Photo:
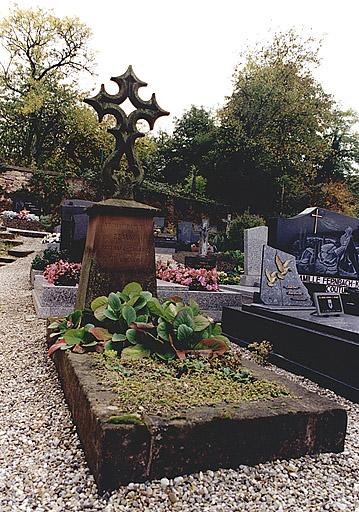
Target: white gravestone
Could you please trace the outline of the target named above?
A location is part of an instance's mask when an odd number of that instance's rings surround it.
[[[240,284],[244,286],[255,287],[260,285],[262,254],[263,246],[268,244],[268,226],[259,226],[244,230],[244,273],[241,277]]]

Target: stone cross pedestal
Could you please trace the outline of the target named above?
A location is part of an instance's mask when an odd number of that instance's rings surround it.
[[[240,285],[254,287],[260,287],[262,254],[263,246],[267,244],[268,240],[268,226],[260,226],[244,230],[244,273],[241,277]]]
[[[133,281],[139,282],[144,289],[156,294],[155,255],[153,233],[153,218],[159,211],[155,208],[132,200],[114,199],[107,199],[88,208],[89,220],[86,243],[76,304],[76,309],[82,309],[89,306],[92,300],[98,296],[107,295],[111,292],[121,291],[126,284]]]

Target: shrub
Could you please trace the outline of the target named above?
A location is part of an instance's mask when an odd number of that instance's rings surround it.
[[[218,233],[211,238],[211,244],[215,246],[218,252],[222,252],[235,250],[244,251],[244,230],[258,226],[262,226],[266,224],[265,219],[258,215],[252,214],[248,210],[233,219],[231,223],[228,236],[224,233]]]
[[[61,224],[61,217],[58,213],[54,213],[40,216],[40,221],[44,228],[48,231],[52,231],[57,225]]]
[[[264,340],[261,342],[253,342],[248,345],[248,349],[252,352],[252,357],[259,365],[264,365],[268,364],[271,353],[272,353],[273,347],[270,342]]]
[[[236,217],[232,222],[230,226],[228,239],[229,243],[228,249],[238,249],[242,251],[244,250],[244,230],[246,229],[264,225],[266,224],[264,219],[258,215],[252,214],[247,210],[242,214]]]
[[[231,272],[219,272],[219,283],[223,285],[239,285],[240,283],[241,276],[240,276],[239,272],[233,271]]]
[[[37,255],[33,260],[31,265],[32,269],[37,270],[44,270],[48,265],[56,262],[61,260],[66,261],[68,259],[66,251],[59,251],[55,249],[49,248],[44,251],[42,256]]]

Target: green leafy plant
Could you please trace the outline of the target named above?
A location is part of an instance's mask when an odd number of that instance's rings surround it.
[[[207,317],[201,314],[197,302],[191,301],[187,306],[178,298],[165,299],[162,303],[149,292],[143,290],[138,283],[133,282],[126,285],[121,292],[110,293],[108,297],[102,296],[98,297],[91,302],[92,321],[87,319],[88,324],[81,328],[82,311],[75,316],[75,328],[73,318],[68,318],[60,323],[51,324],[49,328],[55,331],[50,335],[58,339],[56,348],[50,347],[51,354],[59,348],[63,349],[68,348],[79,351],[79,347],[85,349],[92,349],[100,343],[107,350],[114,350],[120,355],[122,360],[131,360],[154,356],[166,361],[177,358],[183,359],[190,354],[199,354],[207,356],[222,355],[229,350],[229,340],[222,334],[220,326]],[[100,336],[96,338],[95,324],[101,329]],[[70,328],[65,322],[70,322]],[[81,319],[77,320],[80,313]]]
[[[55,338],[55,342],[49,349],[49,355],[53,354],[57,349],[66,350],[70,349],[74,352],[79,353],[83,353],[89,349],[93,349],[99,352],[103,352],[105,342],[110,340],[112,336],[106,328],[96,326],[91,323],[87,323],[82,327],[83,320],[87,315],[85,311],[77,310],[65,318],[60,319],[50,324],[49,329],[54,331],[50,334],[50,338]]]
[[[270,342],[264,340],[261,342],[253,342],[248,345],[248,349],[252,352],[252,356],[255,361],[259,364],[264,365],[268,364],[270,356],[273,350],[273,347]]]
[[[31,266],[33,270],[44,270],[49,265],[61,260],[68,261],[68,255],[66,251],[57,251],[59,250],[49,248],[44,250],[42,256],[38,255],[33,258]]]

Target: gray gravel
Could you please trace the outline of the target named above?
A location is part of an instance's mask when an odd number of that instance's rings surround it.
[[[286,374],[309,389],[336,399],[348,409],[349,425],[345,452],[341,454],[327,454],[288,461],[278,461],[251,467],[243,466],[235,470],[208,471],[193,475],[162,480],[144,484],[130,484],[107,496],[99,497],[92,477],[89,472],[52,363],[46,353],[44,338],[45,322],[35,318],[28,281],[31,256],[0,269],[0,512],[21,511],[91,511],[102,510],[107,512],[148,511],[214,512],[239,511],[288,511],[292,512],[313,511],[359,511],[359,406],[336,396],[305,379],[274,368],[279,373]],[[28,245],[40,246],[38,241],[27,241]]]

